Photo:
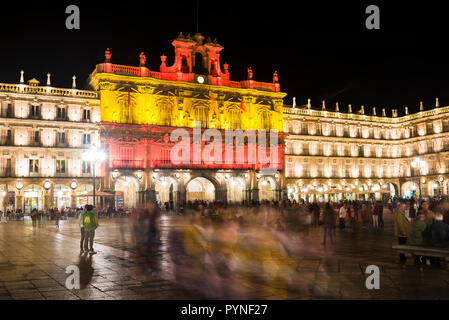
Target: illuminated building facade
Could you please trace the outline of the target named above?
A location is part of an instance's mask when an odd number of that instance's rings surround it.
[[[49,74],[46,86],[41,86],[35,78],[25,83],[22,72],[19,84],[0,84],[0,196],[2,207],[22,209],[28,213],[32,208],[73,207],[88,201],[82,195],[91,192],[92,165],[82,160],[82,153],[92,145],[100,146],[108,154],[105,163],[96,165],[98,191],[112,193],[114,197],[108,197],[115,207],[130,207],[153,200],[177,204],[191,200],[242,202],[289,199],[322,200],[381,198],[388,195],[411,196],[419,192],[418,170],[410,165],[418,155],[423,161],[421,187],[423,195],[447,194],[449,190],[449,107],[440,107],[438,101],[432,110],[421,109],[419,113],[399,117],[396,109],[389,118],[384,111],[378,116],[375,109],[368,115],[363,106],[355,113],[350,110],[327,110],[324,101],[318,109],[309,104],[297,107],[284,105],[277,72],[273,73],[273,82],[267,83],[254,81],[252,68],[248,68],[248,78],[243,81],[230,81],[229,64],[221,64],[220,53],[223,48],[215,41],[205,40],[199,33],[192,37],[180,34],[173,42],[175,56],[173,66],[167,66],[166,56],[162,56],[159,71],[151,71],[146,66],[146,56],[141,52],[138,67],[118,65],[111,63],[112,53],[107,49],[104,63],[98,64],[89,78],[91,90],[77,90],[74,78],[71,90],[51,87]],[[181,140],[172,141],[171,136],[181,130],[190,137],[186,162],[173,163],[173,151]],[[210,131],[223,137],[231,131],[255,134],[256,140],[221,140],[219,149],[208,149],[214,140],[207,137]],[[261,160],[268,154],[277,155],[268,165]],[[270,133],[274,133],[278,144],[273,147]],[[250,162],[252,150],[257,150],[254,162]],[[203,139],[195,140],[195,132],[199,132]],[[229,147],[232,152],[229,162],[226,153]]]
[[[97,92],[77,90],[74,76],[72,89],[64,89],[52,87],[48,73],[46,86],[40,86],[36,79],[31,79],[25,84],[23,71],[22,70],[19,84],[0,84],[0,185],[1,209],[21,209],[28,213],[32,208],[73,207],[84,201],[76,195],[92,190],[90,166],[81,160],[81,153],[92,144],[99,143],[98,128],[96,124],[100,119],[100,106]]]
[[[384,108],[381,115],[377,115],[374,108],[370,115],[365,114],[364,106],[354,114],[350,105],[346,112],[342,112],[336,104],[335,110],[327,111],[323,100],[321,108],[312,108],[309,100],[308,104],[300,107],[284,106],[284,130],[289,134],[286,142],[285,159],[285,182],[289,198],[296,199],[321,200],[382,198],[384,194],[410,197],[419,193],[419,175],[418,168],[413,168],[412,161],[417,157],[424,161],[424,165],[421,169],[421,186],[423,195],[447,194],[449,190],[448,182],[449,154],[449,107],[439,107],[438,98],[434,109],[425,111],[421,102],[420,112],[410,115],[405,107],[405,116],[399,117],[397,110],[392,110],[392,117],[387,117]]]
[[[273,83],[258,82],[253,80],[252,70],[248,68],[248,79],[240,82],[230,80],[229,66],[224,63],[222,71],[219,52],[224,48],[215,41],[207,40],[200,34],[185,37],[181,34],[173,42],[175,57],[173,66],[167,66],[166,56],[161,56],[160,71],[150,71],[146,66],[146,56],[141,52],[139,66],[135,67],[112,64],[109,48],[105,54],[105,62],[97,65],[90,77],[90,83],[93,89],[99,92],[101,99],[101,114],[100,133],[102,144],[108,155],[105,171],[104,190],[114,190],[117,196],[115,206],[124,205],[128,207],[150,200],[178,203],[191,200],[211,200],[234,202],[265,200],[277,200],[282,198],[282,178],[280,173],[283,163],[283,120],[282,113],[284,93],[280,92],[277,72],[273,73]],[[259,158],[254,164],[248,162],[248,150],[253,146],[248,140],[241,144],[245,158],[243,163],[212,161],[210,156],[202,157],[202,161],[176,164],[171,161],[171,150],[176,144],[169,139],[172,132],[181,128],[190,133],[198,127],[204,133],[208,128],[223,136],[229,130],[253,131],[260,138],[259,130],[275,132],[279,143],[275,151],[279,160],[271,164],[272,174],[266,174]],[[189,160],[193,160],[197,153],[192,140]],[[208,143],[205,138],[198,144],[204,149]],[[222,156],[221,152],[215,152],[214,157]],[[268,143],[264,151],[270,152]],[[223,139],[222,150],[226,147]]]

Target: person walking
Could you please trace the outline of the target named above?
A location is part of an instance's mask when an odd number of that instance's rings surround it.
[[[379,227],[379,204],[380,203],[376,202],[375,208],[374,208],[372,216],[373,222],[373,227],[374,229],[378,229]]]
[[[324,235],[322,244],[325,245],[327,236],[328,234],[332,245],[334,243],[333,236],[333,230],[335,227],[335,219],[334,212],[330,204],[331,203],[326,203],[323,215]]]
[[[339,213],[339,225],[340,229],[344,229],[345,227],[345,221],[347,213],[346,206],[347,205],[344,205],[340,208]]]
[[[37,226],[37,218],[38,212],[36,208],[32,209],[30,216],[31,215],[32,222],[32,226],[35,227]]]
[[[86,210],[83,215],[82,221],[84,229],[84,251],[92,254],[96,253],[93,248],[93,244],[95,235],[95,230],[97,229],[98,225],[98,221],[96,216],[92,211],[94,206],[90,205],[86,205]]]
[[[83,219],[84,213],[86,209],[87,209],[87,205],[86,204],[84,212],[83,211],[80,215],[79,213],[78,221],[80,229],[81,238],[80,239],[80,252],[83,253],[84,251],[85,232],[84,228]]]
[[[410,222],[406,216],[406,203],[401,201],[395,213],[394,235],[398,238],[398,244],[403,245],[407,244],[407,240],[411,230],[411,226]],[[400,255],[400,262],[401,268],[404,268],[406,263],[406,257],[402,252]]]

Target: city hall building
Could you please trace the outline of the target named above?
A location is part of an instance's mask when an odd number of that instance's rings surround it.
[[[71,89],[53,88],[48,74],[45,87],[34,78],[25,83],[23,71],[18,84],[0,84],[0,150],[0,188],[1,208],[21,209],[28,213],[32,208],[74,207],[92,201],[92,182],[94,167],[97,174],[95,178],[98,204],[131,207],[149,201],[172,202],[176,205],[182,202],[200,200],[246,203],[263,200],[302,199],[309,201],[336,201],[342,199],[380,199],[386,196],[410,196],[420,193],[430,195],[448,194],[449,138],[449,107],[440,107],[438,101],[430,111],[422,105],[419,113],[399,117],[396,109],[388,117],[384,110],[379,114],[373,109],[366,113],[363,106],[353,111],[351,106],[327,108],[324,101],[319,107],[312,107],[311,102],[300,106],[287,106],[282,102],[287,93],[281,92],[278,75],[275,71],[270,83],[254,81],[251,67],[245,81],[231,81],[229,66],[220,62],[221,45],[198,34],[185,36],[181,33],[172,43],[175,53],[173,64],[168,66],[166,57],[161,55],[159,71],[148,70],[143,52],[138,58],[139,66],[126,66],[112,63],[112,53],[107,49],[104,62],[97,65],[89,78],[90,90],[77,90],[75,77]],[[174,150],[184,138],[174,141],[172,136],[181,131],[188,135],[185,162],[173,162]],[[83,154],[93,145],[98,146],[107,155],[104,162],[83,161]],[[230,132],[242,132],[248,135],[242,140],[234,139],[217,142],[216,138]],[[224,157],[226,151],[231,150],[231,157]],[[265,157],[272,159],[267,165]],[[205,155],[204,150],[213,150]]]

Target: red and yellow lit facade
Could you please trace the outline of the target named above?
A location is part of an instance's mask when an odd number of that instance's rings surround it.
[[[145,66],[147,57],[141,52],[139,66],[135,67],[112,64],[110,50],[106,51],[105,62],[98,65],[90,77],[90,85],[100,94],[101,118],[99,125],[102,146],[109,155],[105,168],[104,189],[117,189],[120,179],[129,179],[136,189],[137,198],[127,202],[137,203],[155,199],[165,202],[157,196],[165,193],[156,186],[162,180],[167,180],[165,187],[173,189],[170,200],[180,202],[188,200],[188,185],[191,180],[199,177],[209,180],[214,186],[215,192],[213,200],[230,201],[245,201],[281,198],[282,175],[276,172],[282,170],[283,158],[283,98],[285,94],[280,91],[277,72],[273,73],[273,83],[253,81],[252,70],[248,68],[248,79],[240,82],[230,80],[229,65],[220,63],[220,51],[224,48],[215,41],[206,40],[199,34],[185,37],[181,34],[172,43],[176,52],[173,66],[167,66],[166,56],[161,56],[160,71],[151,71]],[[223,135],[222,151],[226,149],[224,137],[226,130],[254,131],[259,138],[258,129],[276,133],[278,140],[276,151],[278,161],[271,164],[272,174],[268,177],[259,172],[265,165],[248,161],[248,148],[257,147],[246,141],[235,149],[244,148],[245,159],[244,163],[214,163],[204,157],[200,163],[174,164],[170,158],[170,151],[176,143],[169,140],[173,130],[183,128],[190,133],[200,126],[202,130],[215,129]],[[240,181],[234,184],[240,186],[242,196],[237,199],[230,197],[228,184],[234,177]],[[266,192],[260,193],[259,183],[265,179]],[[193,158],[196,151],[192,141],[190,154]],[[200,147],[204,147],[209,143],[203,140]]]

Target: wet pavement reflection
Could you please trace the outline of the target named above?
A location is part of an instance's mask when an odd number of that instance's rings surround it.
[[[222,209],[219,216],[205,214],[201,210],[188,212],[185,216],[136,214],[126,218],[102,218],[96,233],[94,248],[97,254],[79,253],[79,228],[76,218],[60,221],[59,229],[50,223],[33,227],[30,221],[11,221],[0,225],[0,299],[416,299],[449,298],[449,280],[447,267],[442,269],[429,268],[421,272],[409,264],[406,269],[400,269],[397,256],[391,249],[394,240],[391,222],[385,214],[386,225],[383,231],[357,225],[355,232],[336,229],[335,244],[322,245],[323,227],[308,225],[303,217],[292,212],[279,212],[267,206],[258,208],[238,207]],[[365,267],[374,264],[381,268],[381,289],[372,291],[365,288]],[[76,264],[80,269],[80,290],[68,290],[65,286],[66,276],[65,267]]]

